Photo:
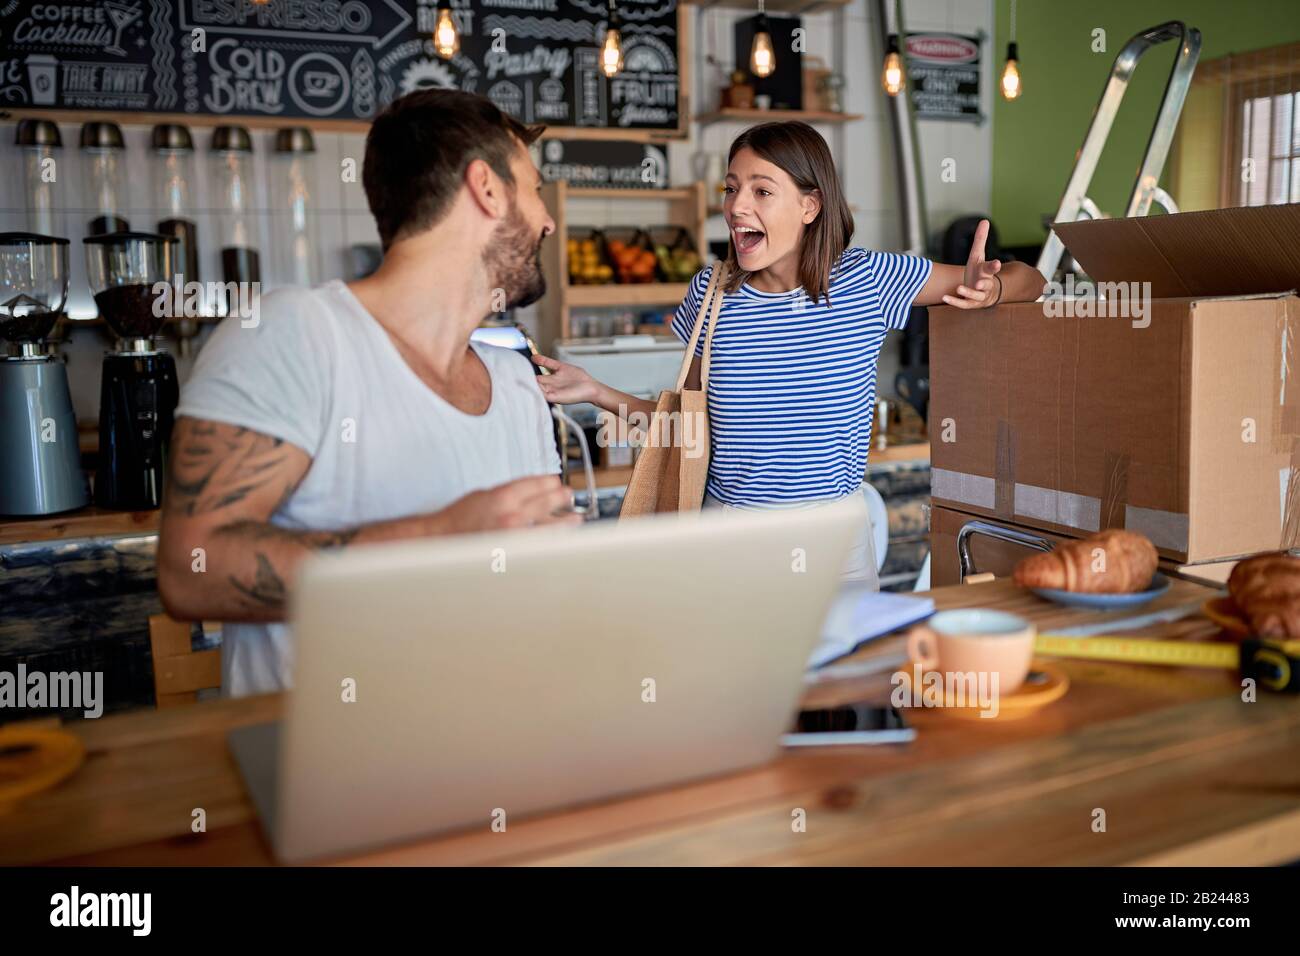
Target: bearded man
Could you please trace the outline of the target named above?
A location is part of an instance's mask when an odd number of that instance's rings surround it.
[[[539,257],[541,243],[556,228],[539,195],[541,180],[527,150],[542,130],[524,127],[480,95],[431,89],[401,97],[375,120],[366,140],[363,183],[385,253],[380,269],[363,280],[277,290],[262,299],[254,322],[227,318],[206,343],[182,392],[172,444],[158,553],[159,590],[172,617],[223,621],[223,691],[232,696],[283,689],[291,682],[293,645],[284,617],[297,568],[314,550],[449,534],[578,522],[562,483],[550,416],[528,360],[510,350],[470,343],[471,333],[491,312],[536,301],[546,290]]]

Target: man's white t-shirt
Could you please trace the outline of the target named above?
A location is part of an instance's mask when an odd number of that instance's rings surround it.
[[[334,530],[437,511],[469,493],[521,478],[560,471],[549,411],[527,359],[507,349],[471,344],[490,374],[492,395],[487,413],[477,416],[460,411],[433,392],[407,364],[388,335],[341,280],[313,288],[283,289],[262,298],[258,325],[246,329],[235,316],[224,320],[201,351],[180,399],[177,415],[241,426],[295,444],[313,459],[300,484],[270,519],[275,526],[303,530]],[[223,691],[232,697],[284,689],[292,679],[292,642],[287,624],[228,623],[223,625]]]

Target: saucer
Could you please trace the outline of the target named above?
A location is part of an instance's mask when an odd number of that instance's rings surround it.
[[[1015,720],[1031,715],[1043,707],[1061,698],[1069,690],[1070,682],[1068,676],[1056,664],[1035,658],[1030,667],[1030,676],[1014,693],[1000,696],[997,717],[983,717],[980,706],[957,706],[954,698],[947,698],[943,707],[929,707],[919,708],[962,719],[990,722],[1001,720]],[[902,670],[906,684],[910,685],[912,678],[912,670]],[[1037,681],[1033,679],[1035,674],[1042,675]]]
[[[1206,618],[1226,632],[1236,637],[1248,637],[1251,633],[1251,625],[1242,615],[1230,596],[1226,595],[1208,600],[1202,605],[1202,612]]]
[[[1044,588],[1030,588],[1034,593],[1041,597],[1062,605],[1100,610],[1111,610],[1135,607],[1145,604],[1166,593],[1171,585],[1170,579],[1162,573],[1156,572],[1146,590],[1133,593],[1086,593]]]

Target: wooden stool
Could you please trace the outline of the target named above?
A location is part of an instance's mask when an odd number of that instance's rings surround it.
[[[198,691],[221,687],[221,653],[219,648],[195,652],[192,648],[192,623],[174,620],[166,614],[150,616],[149,625],[156,703],[158,709],[194,703],[198,698]]]

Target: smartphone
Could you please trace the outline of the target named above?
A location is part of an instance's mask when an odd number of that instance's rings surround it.
[[[892,707],[858,703],[835,708],[799,711],[794,732],[783,735],[782,744],[787,747],[811,746],[868,745],[902,743],[915,739],[916,731],[907,725],[899,711]]]

